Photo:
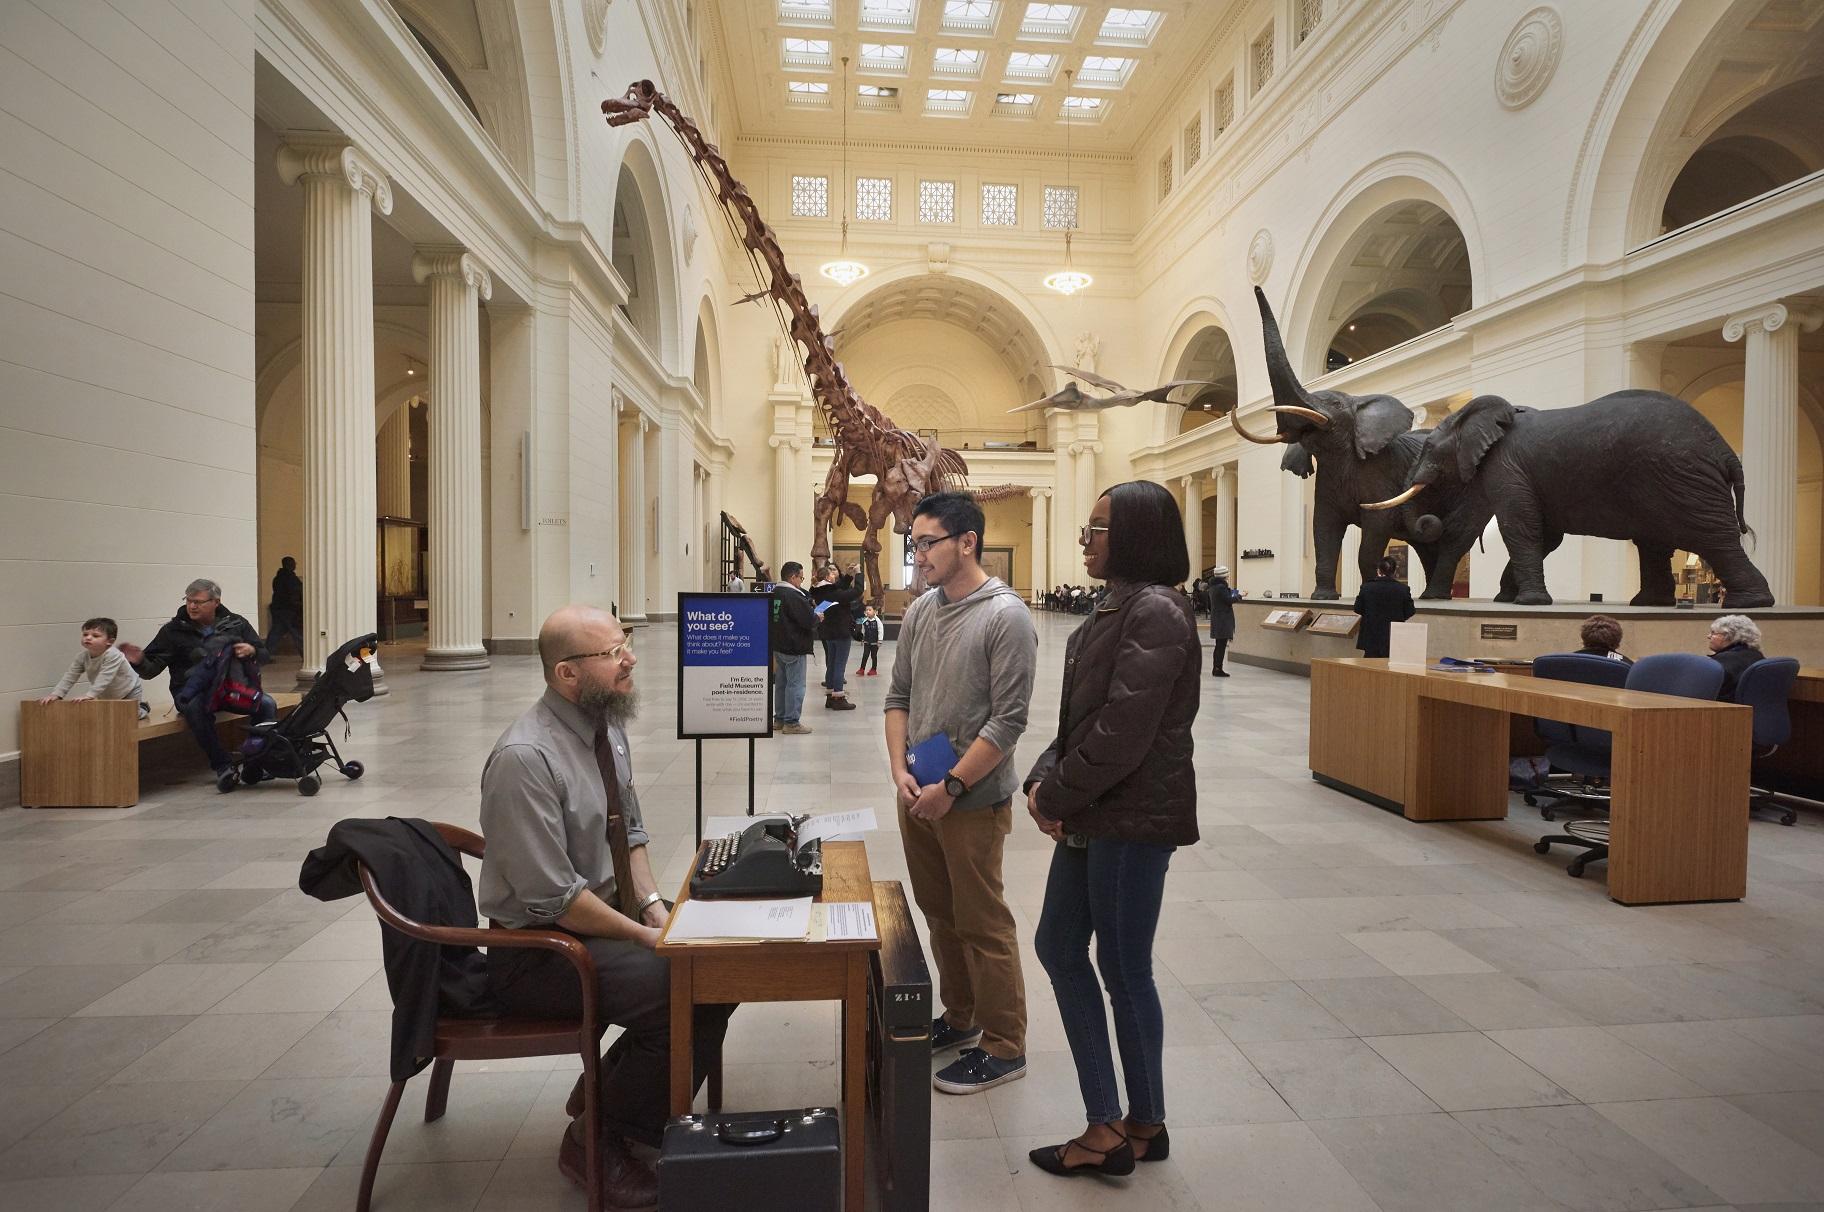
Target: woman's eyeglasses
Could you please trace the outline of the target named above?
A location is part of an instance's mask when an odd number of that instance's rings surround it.
[[[1079,542],[1085,544],[1090,542],[1095,534],[1101,533],[1105,534],[1111,529],[1107,526],[1084,525],[1079,532]]]

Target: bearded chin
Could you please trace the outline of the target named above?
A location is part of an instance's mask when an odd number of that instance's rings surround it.
[[[625,692],[619,692],[607,687],[591,687],[579,696],[578,705],[590,718],[599,724],[621,726],[636,717],[638,708],[638,689]]]

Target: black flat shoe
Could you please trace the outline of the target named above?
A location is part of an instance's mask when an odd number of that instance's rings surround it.
[[[1132,1142],[1139,1142],[1145,1146],[1145,1152],[1136,1156],[1138,1162],[1150,1162],[1167,1160],[1170,1149],[1170,1139],[1166,1124],[1153,1125],[1156,1130],[1150,1135],[1142,1135],[1131,1127],[1127,1138]]]
[[[1041,1169],[1058,1176],[1072,1176],[1091,1173],[1112,1176],[1125,1176],[1134,1173],[1136,1161],[1131,1145],[1124,1135],[1121,1143],[1109,1150],[1099,1150],[1089,1146],[1078,1138],[1057,1146],[1037,1148],[1029,1152],[1030,1161]],[[1066,1151],[1073,1145],[1083,1152],[1101,1158],[1098,1162],[1068,1165],[1063,1161]]]

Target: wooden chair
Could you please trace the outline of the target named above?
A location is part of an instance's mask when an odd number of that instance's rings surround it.
[[[380,921],[411,938],[438,945],[533,948],[556,952],[570,961],[581,984],[582,1016],[570,1019],[465,1019],[440,1017],[436,1026],[432,1073],[425,1104],[425,1122],[434,1122],[444,1115],[455,1061],[578,1053],[583,1064],[582,1105],[585,1125],[597,1124],[599,1041],[596,1004],[597,983],[592,958],[583,943],[569,934],[547,930],[427,926],[404,917],[384,899],[366,866],[356,863],[360,881]],[[384,1146],[406,1083],[393,1081],[370,1140],[359,1189],[357,1212],[369,1212],[373,1187]],[[602,1212],[601,1164],[596,1130],[583,1133],[588,1212]],[[454,849],[477,860],[484,856],[484,838],[458,826],[436,823],[435,828]]]

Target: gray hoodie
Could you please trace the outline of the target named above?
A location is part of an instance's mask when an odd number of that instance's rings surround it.
[[[946,600],[941,590],[930,590],[909,604],[901,625],[885,709],[908,711],[907,744],[915,746],[942,730],[960,756],[982,735],[1003,752],[1002,762],[955,803],[954,809],[986,808],[1008,800],[1020,782],[1014,759],[1014,747],[1026,727],[1036,665],[1037,637],[1029,606],[1001,580],[991,577],[973,593],[955,603]]]

